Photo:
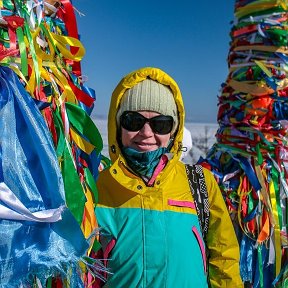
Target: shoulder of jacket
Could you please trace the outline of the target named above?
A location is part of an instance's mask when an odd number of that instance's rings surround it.
[[[99,173],[98,178],[96,181],[96,184],[99,185],[103,184],[105,182],[110,181],[108,180],[111,176],[112,179],[111,172],[109,170],[111,169],[109,168],[108,168],[104,170]]]
[[[209,180],[213,180],[214,181],[215,180],[216,181],[214,176],[212,172],[208,169],[204,167],[201,168],[203,168],[203,172],[206,179],[207,177]]]

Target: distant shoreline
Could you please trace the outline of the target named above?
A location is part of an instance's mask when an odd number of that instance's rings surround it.
[[[186,119],[185,126],[186,124],[190,124],[209,126],[218,126],[220,125],[216,122],[205,122],[205,123],[192,120],[193,119],[188,119],[187,121]],[[105,120],[106,122],[107,118],[107,115],[91,115],[91,117],[93,121],[96,120]]]
[[[215,134],[219,127],[218,123],[205,123],[189,122],[185,122],[185,127],[190,131],[193,143],[197,141],[197,139],[202,139],[207,138],[209,147],[211,147],[216,141]],[[100,133],[103,141],[103,147],[102,154],[109,158],[108,138],[107,123],[107,117],[105,116],[92,115],[92,119]],[[202,151],[200,151],[196,146],[198,145],[193,145],[192,152],[193,150],[193,162],[195,162],[200,156],[204,157],[205,156]],[[192,155],[187,161],[192,164]]]

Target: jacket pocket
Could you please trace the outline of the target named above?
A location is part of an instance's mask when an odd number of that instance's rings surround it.
[[[206,256],[205,245],[203,240],[198,230],[194,225],[192,228],[192,230],[198,242],[202,256],[203,264],[205,273],[207,274],[207,261]]]
[[[184,201],[178,200],[168,199],[168,205],[173,206],[181,207],[185,207],[195,209],[195,205],[194,202],[188,201]]]

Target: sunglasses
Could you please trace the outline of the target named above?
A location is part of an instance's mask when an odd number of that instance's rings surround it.
[[[172,131],[173,125],[173,117],[171,116],[167,116],[161,115],[150,118],[147,118],[140,114],[141,113],[130,111],[125,111],[120,117],[120,123],[123,128],[129,131],[135,132],[141,130],[145,124],[145,123],[149,123],[150,126],[153,132],[160,135],[164,135],[169,133]]]

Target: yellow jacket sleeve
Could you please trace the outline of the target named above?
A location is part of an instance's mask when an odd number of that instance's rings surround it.
[[[213,174],[208,169],[203,169],[208,193],[210,208],[210,218],[209,227],[207,235],[207,244],[209,252],[208,266],[210,283],[212,287],[219,287],[223,288],[230,287],[243,287],[243,283],[240,276],[239,261],[240,255],[238,242],[235,233],[234,228],[227,209],[222,195],[218,185],[214,178]]]

